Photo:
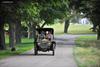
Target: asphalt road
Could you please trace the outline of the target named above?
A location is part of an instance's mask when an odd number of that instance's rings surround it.
[[[61,35],[59,36],[55,36],[55,41],[56,39],[57,45],[55,50],[55,54],[54,56],[50,55],[53,53],[51,52],[44,52],[46,53],[42,52],[39,52],[39,55],[35,56],[33,52],[35,51],[32,50],[20,55],[7,58],[0,60],[0,67],[77,67],[75,60],[73,56],[73,46],[75,45],[74,42],[75,37],[78,37],[74,35]]]

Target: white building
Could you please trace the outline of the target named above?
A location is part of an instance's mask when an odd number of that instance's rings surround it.
[[[91,22],[87,19],[89,18],[83,18],[79,20],[79,23],[82,24],[89,24]]]

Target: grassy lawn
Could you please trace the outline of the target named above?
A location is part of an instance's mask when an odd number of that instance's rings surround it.
[[[5,50],[0,51],[0,59],[11,56],[17,55],[22,53],[28,50],[30,50],[34,47],[33,43],[33,39],[31,39],[23,38],[22,40],[22,44],[17,44],[16,47],[16,51],[12,52],[11,52],[10,48],[6,47],[8,48]],[[8,39],[8,38],[7,36],[6,41],[8,47],[8,42],[9,44]]]
[[[70,24],[68,31],[68,34],[92,34],[94,33],[90,31],[92,30],[88,30],[92,27],[91,26],[90,24]],[[55,34],[63,34],[64,28],[64,24],[62,23],[58,23],[50,26],[46,26],[44,27],[49,27],[54,28]]]
[[[94,33],[90,31],[92,30],[88,30],[92,27],[91,26],[90,24],[70,24],[70,26],[68,32],[70,34],[91,34]]]
[[[45,27],[55,28],[54,29],[55,34],[63,34],[63,29],[64,31],[63,27],[64,29],[64,24],[63,23],[61,24],[62,23],[57,23],[57,24],[46,26]]]
[[[100,67],[100,41],[96,40],[96,36],[82,36],[76,39],[76,45],[74,49],[74,55],[78,65],[78,67]]]

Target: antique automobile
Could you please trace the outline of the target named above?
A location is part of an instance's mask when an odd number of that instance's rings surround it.
[[[34,43],[34,54],[37,55],[38,53],[38,51],[47,52],[48,51],[52,51],[52,55],[56,54],[55,53],[56,42],[54,40],[54,29],[52,28],[37,28],[36,31],[36,35]]]

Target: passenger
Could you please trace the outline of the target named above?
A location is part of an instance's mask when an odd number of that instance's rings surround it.
[[[53,34],[52,36],[51,32],[47,31],[46,34],[46,39],[49,39],[47,40],[52,41],[53,39]]]

